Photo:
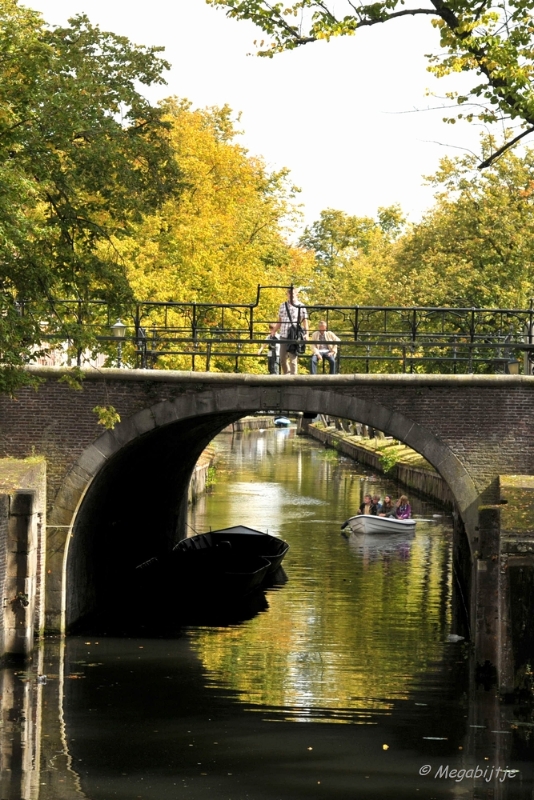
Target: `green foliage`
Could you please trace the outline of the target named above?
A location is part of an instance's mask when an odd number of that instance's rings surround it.
[[[64,374],[59,378],[59,382],[67,384],[70,388],[76,391],[83,391],[83,383],[85,376],[82,370],[77,367],[72,367],[68,372]]]
[[[135,228],[135,237],[114,243],[126,263],[128,278],[136,296],[146,300],[221,303],[250,303],[255,297],[258,284],[286,285],[292,281],[306,283],[314,267],[311,255],[287,243],[287,231],[300,218],[295,203],[298,190],[290,182],[287,169],[270,172],[260,158],[252,157],[235,141],[236,133],[232,112],[228,107],[194,110],[186,100],[170,99],[163,104],[169,135],[185,184],[181,197],[169,199],[160,211],[147,215]],[[205,331],[203,335],[217,343],[217,309],[198,309],[196,324]],[[283,292],[272,293],[261,306],[265,320],[275,320]],[[191,358],[166,356],[158,359],[158,367],[189,368]],[[210,366],[212,371],[233,371],[235,360],[213,355]],[[243,328],[243,312],[225,311],[225,328]],[[173,319],[167,317],[169,323],[179,328],[186,323],[179,320],[178,311]],[[246,361],[248,370],[254,371],[260,368],[260,362]],[[159,324],[155,309],[148,323],[143,319],[143,324]]]
[[[440,52],[429,56],[429,71],[440,77],[462,72],[473,73],[474,79],[471,88],[462,94],[451,92],[447,96],[465,109],[444,121],[455,121],[456,117],[490,124],[503,118],[516,121],[530,133],[534,128],[534,58],[532,46],[533,17],[531,0],[513,0],[505,4],[492,4],[483,0],[434,0],[426,6],[405,8],[403,0],[388,0],[367,4],[356,4],[349,0],[300,0],[272,3],[268,0],[206,0],[208,4],[224,8],[228,17],[253,21],[269,38],[270,42],[258,41],[259,55],[271,57],[277,53],[317,41],[342,36],[353,36],[359,28],[377,25],[406,16],[427,16],[438,33]],[[487,166],[498,151],[497,147],[482,164]],[[503,147],[511,146],[508,140]]]
[[[378,456],[381,467],[384,473],[386,474],[393,470],[400,458],[399,453],[395,451],[383,451]]]
[[[437,174],[428,180],[437,189],[435,205],[431,211],[401,239],[396,247],[389,280],[399,297],[407,304],[477,307],[526,307],[534,292],[534,151],[528,149],[522,157],[507,152],[492,168],[479,173],[474,156],[443,160]],[[490,143],[483,145],[489,150]]]
[[[17,366],[3,365],[0,368],[0,394],[5,394],[11,397],[14,397],[18,389],[24,386],[30,386],[37,388],[40,381],[36,376],[21,372]]]
[[[98,416],[98,423],[107,429],[114,429],[115,425],[119,423],[121,419],[120,415],[113,406],[109,405],[110,406],[95,406],[92,411]]]
[[[101,31],[84,16],[74,17],[66,27],[48,27],[38,13],[19,5],[15,0],[0,0],[0,341],[0,365],[21,366],[35,355],[41,340],[40,320],[47,319],[52,334],[56,332],[82,349],[91,343],[91,335],[83,325],[63,323],[51,298],[98,296],[118,302],[132,295],[116,247],[100,248],[102,242],[131,235],[132,223],[178,190],[179,176],[161,109],[151,107],[137,87],[163,82],[162,72],[169,66],[158,57],[158,49],[134,46],[125,38]],[[32,314],[21,314],[21,303],[32,302]]]
[[[217,482],[217,469],[215,465],[209,465],[206,478],[206,490],[211,489]]]
[[[302,247],[315,255],[315,270],[311,282],[311,294],[315,302],[335,304],[388,304],[393,299],[389,297],[386,273],[391,257],[393,244],[402,231],[406,222],[398,205],[378,209],[377,218],[351,216],[342,211],[329,209],[322,212],[319,220],[306,228],[299,242]]]
[[[313,301],[352,305],[412,305],[474,308],[483,307],[525,308],[534,294],[534,150],[527,149],[522,156],[508,151],[489,169],[479,172],[474,155],[443,159],[436,174],[426,179],[436,190],[434,205],[418,224],[407,227],[399,234],[400,212],[393,229],[367,218],[350,217],[342,212],[329,209],[321,214],[321,219],[306,230],[301,243],[316,252]],[[483,150],[489,153],[493,144],[485,138],[482,144]],[[336,319],[332,318],[331,327],[335,330]],[[423,355],[415,350],[407,355]]]
[[[337,442],[334,440],[332,440],[324,451],[319,451],[319,457],[323,460],[329,462],[338,462],[339,458],[339,454],[337,450]]]

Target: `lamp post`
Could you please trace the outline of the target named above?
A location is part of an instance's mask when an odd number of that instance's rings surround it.
[[[507,374],[518,375],[519,373],[520,362],[516,359],[511,357],[506,364],[506,370]]]
[[[122,342],[125,336],[126,329],[126,325],[124,325],[120,319],[117,319],[116,323],[110,327],[114,337],[117,341],[117,368],[121,369],[122,365]]]

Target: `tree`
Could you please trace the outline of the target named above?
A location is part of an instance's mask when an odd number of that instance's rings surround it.
[[[49,27],[38,14],[11,0],[0,0],[0,333],[2,344],[0,352],[0,388],[9,390],[16,378],[13,369],[25,363],[41,342],[40,320],[48,319],[51,332],[70,339],[78,349],[91,342],[91,336],[78,319],[61,311],[53,297],[72,297],[83,300],[95,296],[118,303],[131,294],[122,262],[115,247],[101,248],[101,243],[131,235],[132,224],[179,190],[179,174],[161,109],[151,106],[137,88],[161,82],[168,65],[158,55],[158,48],[136,47],[125,38],[101,31],[84,16],[73,17],[66,27]]]
[[[169,199],[158,212],[148,215],[135,226],[135,236],[115,244],[126,262],[128,279],[136,296],[144,300],[184,302],[249,304],[254,300],[258,284],[283,285],[307,283],[312,271],[313,257],[287,242],[289,230],[300,217],[296,204],[297,190],[290,182],[287,169],[270,172],[260,158],[252,156],[235,141],[236,131],[232,111],[228,108],[193,109],[187,100],[170,99],[161,104],[165,120],[169,126],[169,137],[182,173],[184,187],[180,197]],[[204,336],[216,335],[219,317],[216,309],[198,308],[196,320],[204,330]],[[276,319],[281,292],[262,297],[261,313],[265,323]],[[246,322],[241,311],[225,311],[225,328],[246,329]],[[191,359],[168,357],[159,359],[158,364],[178,368],[189,368]],[[234,360],[212,359],[211,369],[234,369]],[[158,312],[155,306],[142,324],[148,327],[159,324]],[[191,329],[191,320],[182,319],[177,310],[173,323],[175,327]],[[250,359],[246,369],[254,372],[257,365]]]
[[[303,247],[313,252],[315,257],[315,272],[312,282],[313,298],[319,302],[333,304],[384,304],[392,301],[387,292],[387,269],[391,259],[393,243],[401,233],[405,222],[399,206],[378,209],[377,218],[351,216],[340,210],[328,209],[320,213],[320,219],[305,229],[299,243]]]
[[[279,52],[339,36],[353,36],[359,28],[382,24],[406,16],[427,16],[440,35],[441,54],[430,56],[429,70],[439,77],[458,72],[474,72],[475,80],[469,92],[448,94],[461,105],[474,107],[457,115],[490,123],[503,119],[519,122],[523,130],[513,139],[509,138],[486,157],[480,166],[485,167],[522,137],[534,131],[534,58],[532,44],[533,17],[531,0],[508,0],[499,5],[486,0],[428,0],[420,5],[405,7],[404,0],[381,0],[368,4],[358,4],[350,0],[299,0],[272,3],[268,0],[206,0],[208,4],[226,8],[228,17],[251,20],[270,37],[270,44],[260,43],[259,55],[270,57]]]
[[[437,189],[435,206],[397,243],[388,278],[403,304],[475,307],[526,307],[534,292],[534,151],[527,149],[522,158],[510,152],[483,173],[476,172],[474,156],[442,160],[438,173],[429,180]]]

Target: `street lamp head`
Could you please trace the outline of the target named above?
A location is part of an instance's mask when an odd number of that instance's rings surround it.
[[[512,358],[507,361],[507,374],[518,375],[519,373],[520,362],[516,359]]]
[[[125,326],[119,318],[116,322],[111,328],[114,337],[120,339],[124,338],[126,330],[126,324]]]

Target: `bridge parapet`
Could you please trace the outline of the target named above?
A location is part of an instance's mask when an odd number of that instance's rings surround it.
[[[48,322],[43,337],[51,352],[42,358],[43,363],[65,364],[67,359],[75,359],[80,367],[93,357],[85,349],[88,335],[101,349],[99,365],[123,364],[129,367],[153,368],[162,364],[178,369],[205,370],[261,371],[265,358],[258,357],[258,349],[265,341],[269,323],[276,321],[279,302],[285,298],[285,286],[258,286],[256,300],[249,303],[171,302],[138,301],[121,307],[122,320],[115,321],[116,308],[101,300],[59,299],[54,301],[54,316]],[[530,355],[534,350],[534,307],[533,303],[528,309],[398,306],[307,305],[312,331],[323,318],[340,339],[338,358],[339,371],[386,372],[503,373],[519,369],[519,359],[525,352],[524,373],[532,374]],[[20,313],[43,313],[22,302]],[[83,346],[77,347],[77,338],[84,340]]]

